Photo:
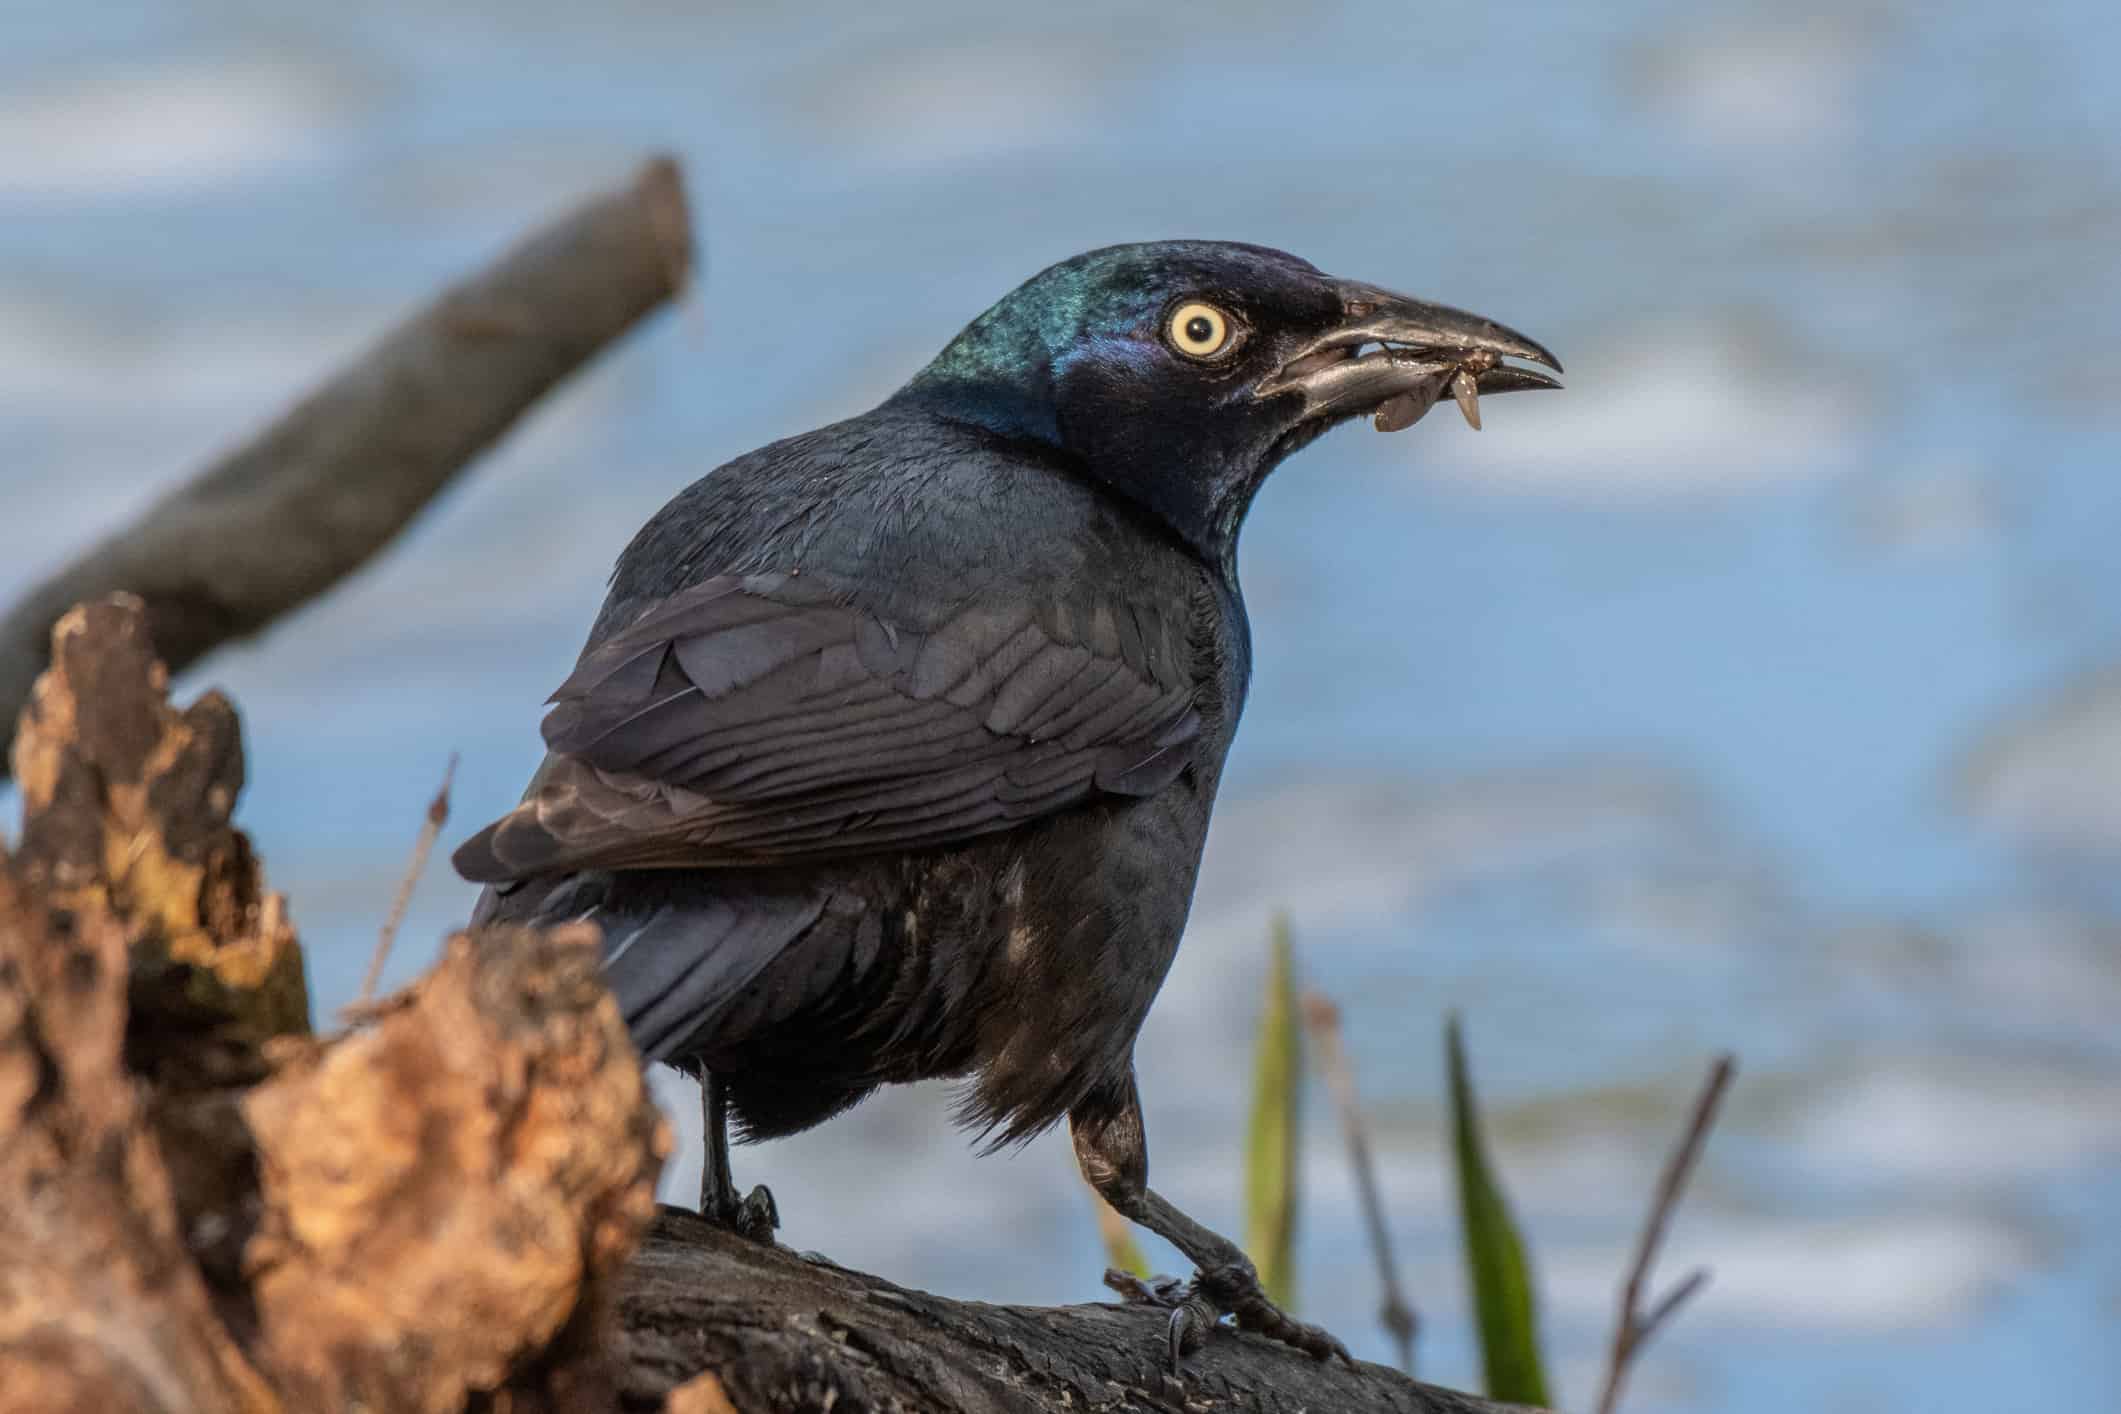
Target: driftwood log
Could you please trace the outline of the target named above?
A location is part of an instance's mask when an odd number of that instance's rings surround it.
[[[1500,1406],[1416,1383],[1384,1367],[1321,1365],[1261,1338],[1226,1330],[1193,1359],[1182,1384],[1164,1369],[1161,1312],[1114,1304],[1031,1310],[952,1301],[723,1234],[651,1197],[670,1140],[597,968],[594,929],[486,930],[451,937],[434,969],[333,1036],[309,1034],[294,927],[230,816],[243,778],[238,718],[218,695],[174,710],[139,601],[121,595],[65,615],[13,746],[25,822],[0,878],[0,1411],[229,1411],[652,1411],[698,1414],[867,1409],[949,1414],[1049,1411],[1408,1411],[1477,1414]]]

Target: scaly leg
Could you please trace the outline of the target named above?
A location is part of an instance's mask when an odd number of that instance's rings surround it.
[[[1129,1298],[1171,1309],[1170,1350],[1174,1371],[1200,1344],[1222,1314],[1233,1315],[1241,1328],[1259,1332],[1317,1357],[1353,1361],[1339,1341],[1320,1328],[1294,1320],[1267,1299],[1252,1263],[1235,1244],[1197,1223],[1147,1186],[1147,1156],[1138,1091],[1131,1068],[1123,1083],[1089,1097],[1070,1112],[1071,1133],[1078,1162],[1086,1179],[1115,1210],[1170,1242],[1197,1267],[1190,1284],[1163,1277],[1147,1284],[1119,1273],[1107,1273],[1107,1282]]]
[[[701,1073],[706,1149],[699,1212],[708,1220],[752,1240],[771,1243],[773,1231],[779,1226],[778,1212],[770,1191],[763,1185],[756,1186],[748,1196],[739,1199],[731,1170],[728,1137],[728,1105],[726,1083],[711,1071]]]

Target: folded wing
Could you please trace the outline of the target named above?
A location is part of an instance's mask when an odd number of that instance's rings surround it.
[[[543,729],[549,753],[522,805],[465,843],[454,862],[467,879],[496,883],[567,868],[753,867],[945,844],[1012,827],[1102,793],[1139,796],[1159,791],[1183,769],[1200,728],[1183,625],[1156,608],[1102,600],[979,596],[915,622],[895,622],[850,602],[816,579],[777,574],[717,577],[656,604],[622,632],[591,648],[555,695]]]

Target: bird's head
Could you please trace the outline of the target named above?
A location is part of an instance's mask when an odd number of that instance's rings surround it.
[[[1171,241],[1120,246],[1086,253],[1042,271],[975,320],[897,396],[947,416],[1057,449],[1094,477],[1152,511],[1204,554],[1227,562],[1255,490],[1281,460],[1336,425],[1367,414],[1385,431],[1410,425],[1441,397],[1453,393],[1477,428],[1477,394],[1559,386],[1545,375],[1502,361],[1521,358],[1561,369],[1541,345],[1489,319],[1327,275],[1294,256],[1263,247],[1223,242]]]

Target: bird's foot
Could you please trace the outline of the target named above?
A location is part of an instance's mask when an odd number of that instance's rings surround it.
[[[1115,1268],[1106,1269],[1104,1283],[1130,1303],[1152,1306],[1169,1311],[1168,1334],[1171,1371],[1177,1375],[1185,1358],[1199,1348],[1208,1330],[1219,1322],[1221,1314],[1198,1289],[1198,1281],[1186,1282],[1171,1276],[1157,1276],[1145,1279]]]
[[[733,1188],[720,1195],[703,1195],[701,1217],[748,1240],[773,1245],[773,1232],[781,1225],[777,1207],[769,1188],[759,1184],[745,1197],[738,1199]]]
[[[1239,1328],[1257,1332],[1320,1359],[1335,1358],[1353,1364],[1352,1357],[1339,1341],[1324,1329],[1290,1318],[1266,1296],[1249,1261],[1202,1270],[1189,1282],[1165,1275],[1144,1280],[1112,1268],[1105,1272],[1105,1284],[1129,1301],[1170,1310],[1168,1333],[1172,1371],[1178,1373],[1185,1358],[1197,1350],[1223,1315],[1233,1316]]]

